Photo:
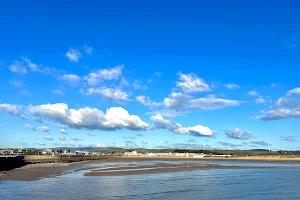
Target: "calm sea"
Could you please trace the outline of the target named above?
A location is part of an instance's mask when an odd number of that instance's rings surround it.
[[[176,199],[181,200],[189,199],[218,200],[230,200],[234,199],[241,200],[275,200],[279,199],[290,200],[300,200],[300,165],[295,163],[275,163],[245,162],[213,162],[201,161],[201,163],[208,163],[230,165],[267,165],[282,166],[281,168],[267,169],[236,169],[228,170],[220,169],[191,171],[161,174],[105,177],[87,177],[83,176],[84,171],[64,175],[59,178],[48,178],[36,181],[4,181],[0,183],[0,200],[48,200],[57,199],[61,200],[84,199],[88,199],[92,200],[101,199],[118,200],[122,199],[145,200],[152,199],[172,200]],[[153,162],[137,162],[133,164],[145,164],[154,163]],[[122,163],[105,163],[105,165],[115,164],[118,165]],[[93,164],[93,166],[101,166],[104,164]]]

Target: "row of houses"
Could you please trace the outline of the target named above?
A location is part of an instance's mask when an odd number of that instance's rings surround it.
[[[124,152],[124,156],[154,156],[158,157],[163,156],[180,157],[191,157],[195,158],[212,157],[231,157],[231,155],[218,155],[206,154],[200,153],[202,154],[192,153],[171,153],[173,152],[165,153],[154,153],[150,152],[144,153],[139,153],[136,151],[131,151],[129,152]]]

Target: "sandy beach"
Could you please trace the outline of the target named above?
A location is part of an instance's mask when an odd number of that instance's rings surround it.
[[[212,160],[216,161],[220,160],[225,161],[236,161],[279,162],[300,162],[300,157],[274,157],[268,156],[238,157],[222,158],[218,157],[198,158],[174,157],[160,157],[138,156],[123,156],[121,157],[111,157],[95,161],[88,161],[73,163],[55,163],[33,164],[27,165],[23,167],[0,173],[0,179],[12,180],[31,181],[43,178],[56,177],[67,173],[71,173],[75,171],[91,170],[83,175],[88,176],[121,176],[125,175],[148,174],[165,173],[185,171],[196,170],[223,169],[234,169],[257,168],[274,168],[274,166],[261,166],[257,167],[251,166],[230,166],[202,164],[194,164],[188,161]],[[87,168],[85,164],[92,163],[116,163],[121,162],[128,163],[121,166],[109,165],[103,164],[107,167],[102,169]],[[132,164],[132,162],[138,162],[140,161],[158,161],[158,164],[145,165],[141,166]],[[159,161],[187,161],[187,163],[169,164],[159,163]]]

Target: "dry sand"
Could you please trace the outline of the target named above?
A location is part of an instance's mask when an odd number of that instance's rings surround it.
[[[115,171],[113,172],[105,170],[96,170],[89,168],[85,168],[85,165],[82,163],[94,163],[125,162],[152,161],[179,161],[205,160],[240,161],[274,162],[300,162],[300,157],[257,156],[247,157],[238,157],[222,158],[218,157],[198,158],[172,157],[157,157],[141,156],[137,156],[127,157],[124,156],[120,157],[111,157],[103,159],[96,161],[90,161],[75,163],[59,163],[37,164],[27,165],[21,168],[16,169],[0,173],[0,179],[15,180],[21,180],[26,181],[37,180],[43,178],[60,176],[61,174],[71,173],[75,171],[86,170],[92,170],[84,175],[89,176],[116,176],[123,175],[146,174],[164,173],[171,172],[176,172],[190,170],[224,169],[232,169],[253,168],[257,168],[257,167],[247,166],[233,166],[211,165],[188,164],[180,165],[181,164],[173,165],[166,165],[161,163],[158,165],[151,165],[144,167],[139,166],[137,167],[127,164],[125,166],[113,169]],[[128,170],[131,166],[131,171]],[[259,167],[260,168],[267,168],[265,167]],[[123,170],[127,169],[127,172]]]

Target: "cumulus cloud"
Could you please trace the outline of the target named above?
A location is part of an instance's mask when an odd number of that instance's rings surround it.
[[[45,136],[44,139],[47,140],[53,140],[53,137],[49,136]]]
[[[42,126],[37,128],[39,131],[48,132],[51,130],[46,126]]]
[[[237,128],[236,129],[232,129],[226,130],[224,132],[228,137],[234,139],[238,139],[245,140],[250,138],[251,136],[251,132],[246,130],[246,131],[241,130]]]
[[[280,139],[284,141],[288,141],[292,142],[297,141],[295,138],[295,136],[281,136]]]
[[[100,109],[87,107],[76,109],[69,109],[67,104],[61,103],[55,104],[46,104],[35,106],[29,106],[28,110],[30,113],[58,121],[59,122],[70,127],[79,129],[102,130],[116,130],[122,128],[133,130],[145,130],[149,128],[147,123],[141,120],[138,116],[129,114],[128,111],[120,107],[113,107],[109,109],[104,114]]]
[[[90,88],[85,91],[84,90],[80,91],[86,95],[93,95],[98,94],[104,97],[105,98],[116,101],[129,101],[130,99],[128,98],[129,96],[130,95],[120,89],[116,88],[112,89],[114,88],[100,87],[102,88]]]
[[[286,95],[288,96],[295,95],[300,95],[300,87],[296,88],[293,89],[288,91]]]
[[[157,114],[157,115],[151,117],[151,119],[154,123],[155,128],[160,129],[167,129],[172,132],[178,134],[189,134],[195,136],[213,136],[213,134],[211,130],[207,127],[201,125],[197,125],[192,127],[184,127],[180,124],[169,121],[171,120],[164,119],[162,115]]]
[[[9,68],[10,71],[17,74],[26,74],[27,72],[26,68],[23,64],[23,62],[19,61],[14,61],[13,64],[10,65]]]
[[[65,82],[71,85],[78,85],[80,83],[81,79],[78,75],[72,74],[67,74],[63,75],[60,79]]]
[[[36,128],[32,127],[30,124],[26,124],[23,126],[27,129],[33,129],[31,130],[36,131]]]
[[[88,133],[88,136],[94,136],[96,135],[92,133]]]
[[[257,103],[263,104],[267,101],[262,97],[257,98],[254,102]]]
[[[68,134],[68,132],[64,129],[63,128],[59,130],[62,132],[60,133],[64,134]]]
[[[82,55],[79,50],[71,48],[70,48],[68,52],[66,52],[65,56],[72,62],[78,62],[79,60],[82,56]]]
[[[161,105],[163,104],[157,102],[153,102],[150,98],[151,97],[147,97],[142,95],[140,96],[136,96],[136,101],[146,106],[147,106],[152,109],[160,106]]]
[[[11,115],[19,115],[19,111],[21,107],[21,106],[9,104],[3,103],[5,104],[0,104],[0,111]]]
[[[259,140],[254,140],[250,142],[255,145],[265,146],[269,146],[272,144],[265,142],[267,141]]]
[[[228,89],[235,90],[233,89],[238,89],[241,87],[237,84],[233,83],[228,83],[230,84],[224,84],[224,86]]]
[[[300,116],[300,100],[292,98],[282,98],[282,97],[278,99],[274,105],[269,108],[265,113],[264,111],[264,115],[260,116],[256,116],[255,118],[267,121],[272,120],[276,120],[288,118],[299,118]]]
[[[257,96],[259,94],[254,90],[250,90],[252,91],[248,91],[248,95],[253,96]]]
[[[183,92],[188,93],[202,92],[209,91],[210,89],[210,87],[200,78],[197,75],[193,73],[186,74],[180,73],[178,73],[179,79],[180,80],[176,82],[177,87],[181,89]]]
[[[124,66],[122,65],[107,69],[100,69],[93,72],[89,73],[87,77],[84,78],[86,79],[88,84],[93,86],[105,80],[116,80],[120,78],[122,74],[122,71]]]

